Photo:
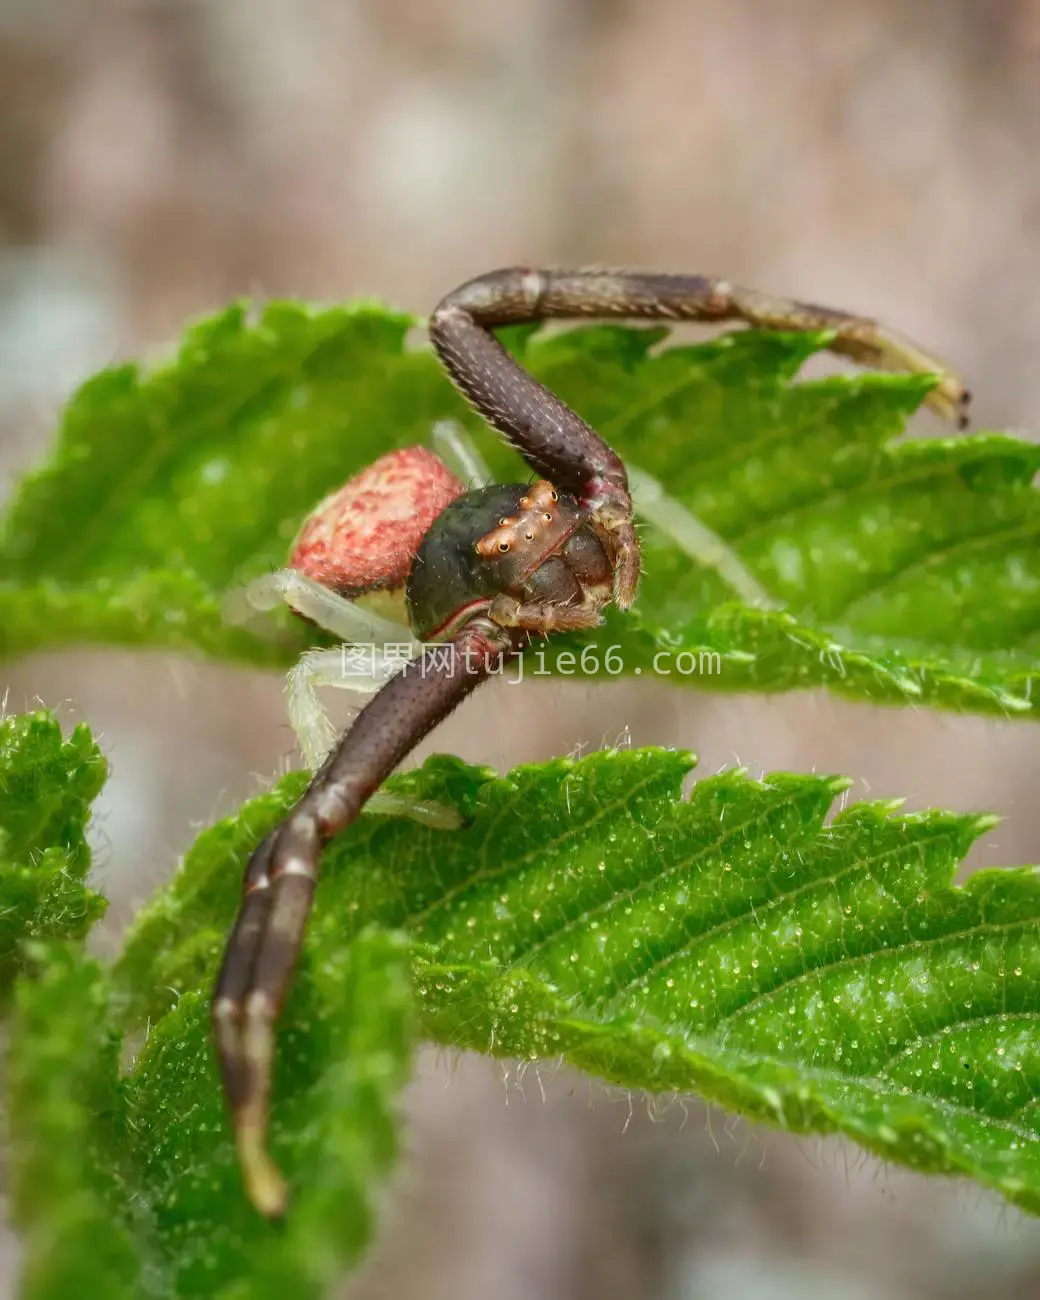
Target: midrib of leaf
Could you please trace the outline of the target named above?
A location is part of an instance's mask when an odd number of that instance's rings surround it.
[[[663,331],[588,327],[547,337],[516,331],[511,341],[530,368],[601,428],[623,455],[656,476],[730,546],[787,612],[742,611],[720,581],[647,533],[647,579],[634,615],[604,629],[620,647],[626,671],[647,670],[654,648],[715,649],[726,656],[725,671],[715,678],[673,678],[674,683],[729,690],[825,685],[850,696],[999,713],[1037,713],[1040,636],[1040,549],[1035,546],[1037,449],[1002,435],[888,446],[929,386],[928,377],[870,376],[791,383],[796,368],[826,337],[734,334],[701,346],[657,350]],[[28,480],[7,518],[8,556],[0,560],[0,653],[83,639],[164,645],[269,664],[288,664],[315,635],[280,619],[278,639],[220,626],[219,604],[229,581],[274,566],[310,505],[388,447],[427,439],[434,420],[451,414],[472,429],[499,474],[515,475],[519,460],[486,433],[440,374],[432,356],[403,349],[408,320],[366,304],[323,312],[274,303],[252,324],[239,307],[189,330],[179,359],[146,377],[127,367],[88,384],[67,411],[64,439],[52,464]],[[915,523],[908,489],[927,495],[934,484],[946,503],[917,548],[905,548]],[[881,501],[894,509],[902,537],[897,547],[890,530],[866,548],[859,528]],[[799,557],[797,582],[780,579],[769,553],[779,538]],[[931,575],[925,617],[904,610],[905,593]],[[204,481],[203,466],[226,461],[226,480]],[[843,557],[846,550],[864,565],[854,576]],[[822,566],[810,553],[819,544],[827,549]]]

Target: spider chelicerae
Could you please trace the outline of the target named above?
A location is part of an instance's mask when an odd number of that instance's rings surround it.
[[[338,742],[316,701],[314,686],[348,681],[340,651],[311,651],[289,678],[290,710],[314,778],[284,821],[261,842],[247,863],[241,903],[216,986],[212,1009],[217,1051],[247,1192],[259,1212],[272,1217],[284,1212],[288,1191],[265,1146],[277,1020],[303,940],[324,845],[354,821],[366,804],[448,826],[455,824],[451,810],[396,800],[376,791],[407,754],[475,689],[537,636],[597,627],[609,602],[627,610],[636,598],[641,567],[632,495],[643,514],[662,523],[693,556],[713,562],[745,600],[767,600],[736,557],[644,476],[635,476],[589,425],[513,360],[493,335],[497,326],[550,320],[619,319],[748,323],[755,327],[830,332],[829,350],[871,367],[937,375],[926,404],[964,427],[969,395],[955,374],[919,346],[873,320],[820,306],[770,296],[710,277],[624,271],[509,268],[474,278],[443,298],[428,326],[433,344],[452,381],[483,417],[520,452],[538,477],[532,483],[492,484],[468,445],[447,426],[435,430],[442,458],[422,447],[389,454],[320,505],[300,530],[288,568],[253,585],[249,598],[255,606],[285,598],[297,612],[348,642],[402,640],[401,625],[356,604],[364,596],[403,600],[414,654],[404,665],[384,660],[355,680],[366,687],[383,682]]]

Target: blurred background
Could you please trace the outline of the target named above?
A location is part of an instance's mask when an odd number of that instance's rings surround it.
[[[421,314],[462,279],[506,262],[611,263],[723,274],[751,285],[879,315],[958,365],[976,393],[976,427],[1040,430],[1040,4],[1035,0],[655,0],[90,0],[0,0],[0,497],[46,450],[61,401],[84,376],[115,359],[162,354],[189,318],[241,295],[337,299],[370,294]],[[506,1064],[426,1053],[407,1097],[410,1154],[393,1188],[378,1250],[343,1295],[457,1300],[646,1297],[673,1300],[902,1300],[1040,1295],[1040,1226],[976,1189],[888,1170],[837,1143],[789,1140],[690,1104],[660,1110],[553,1069],[517,1080]],[[772,700],[677,694],[655,684],[527,683],[488,687],[425,745],[500,766],[620,742],[694,747],[707,773],[730,763],[848,772],[858,792],[1004,814],[971,864],[1040,861],[1037,729],[1018,724],[861,708],[811,694]],[[43,703],[98,730],[114,771],[94,827],[99,881],[113,901],[104,941],[110,943],[205,823],[231,810],[294,760],[279,679],[164,656],[107,652],[42,656],[0,669],[10,711]],[[0,1239],[0,1296],[15,1285],[18,1243]]]

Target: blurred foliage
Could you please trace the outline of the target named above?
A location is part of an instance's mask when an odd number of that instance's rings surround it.
[[[261,1219],[243,1197],[211,1048],[207,991],[188,992],[151,1030],[129,1074],[120,1078],[119,1061],[123,1034],[109,976],[74,947],[37,948],[38,978],[20,981],[7,1069],[14,1215],[27,1240],[23,1295],[51,1300],[72,1296],[321,1297],[373,1235],[373,1197],[397,1150],[392,1105],[409,1069],[409,987],[405,950],[392,935],[366,933],[348,945],[329,947],[320,969],[308,968],[296,983],[281,1036],[272,1145],[296,1184],[292,1212],[281,1226]]]
[[[90,864],[90,853],[83,835],[91,804],[104,783],[108,767],[87,727],[79,725],[65,741],[58,721],[46,712],[0,718],[0,1005],[6,1004],[11,984],[22,967],[25,940],[83,936],[104,911],[105,900],[83,883]]]

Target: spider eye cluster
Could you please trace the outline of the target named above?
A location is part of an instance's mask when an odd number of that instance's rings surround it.
[[[476,552],[485,557],[508,553],[516,546],[535,543],[553,521],[555,516],[550,507],[559,501],[558,491],[546,480],[537,480],[518,501],[519,513],[500,518],[497,527],[479,539],[476,544]]]

